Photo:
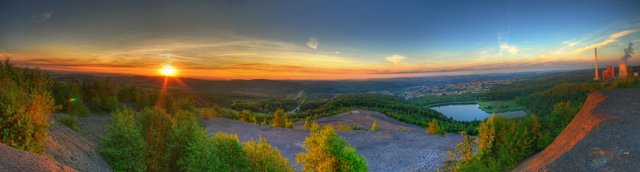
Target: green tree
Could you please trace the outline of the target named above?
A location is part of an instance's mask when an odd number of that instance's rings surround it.
[[[287,121],[286,113],[283,108],[279,108],[275,111],[273,121],[272,123],[273,127],[285,127],[286,119]]]
[[[293,167],[289,165],[289,160],[281,155],[281,154],[277,147],[271,146],[264,138],[260,138],[257,143],[251,139],[243,144],[245,152],[247,152],[250,169],[253,171],[284,172],[290,172],[295,171]]]
[[[199,124],[196,115],[192,112],[186,111],[182,111],[173,115],[171,119],[171,130],[169,134],[169,139],[167,140],[168,150],[168,163],[170,171],[178,171],[181,169],[177,163],[187,155],[189,142],[194,139],[197,130],[202,128]]]
[[[371,127],[370,131],[376,132],[379,131],[379,126],[378,128],[377,120],[374,120],[374,121]]]
[[[229,164],[225,164],[221,158],[220,154],[218,151],[217,145],[213,138],[208,135],[207,131],[203,128],[198,128],[194,133],[194,137],[189,142],[189,143],[185,157],[178,160],[178,163],[182,170],[189,172],[214,171],[231,171]]]
[[[319,128],[316,123],[314,127],[312,124],[310,135],[306,138],[304,147],[306,152],[297,154],[296,160],[303,166],[303,171],[334,171],[341,172],[364,171],[368,170],[365,160],[362,156],[358,154],[356,150],[350,145],[340,136],[336,133],[332,127],[327,127]]]
[[[145,151],[145,161],[146,161],[148,170],[153,171],[168,171],[169,166],[168,157],[168,143],[173,140],[169,140],[169,135],[171,124],[171,117],[164,110],[157,108],[146,108],[141,112],[142,117],[141,123],[143,127],[143,133],[145,140],[147,144]]]
[[[15,148],[27,151],[39,153],[43,151],[46,144],[46,139],[48,135],[48,128],[50,124],[48,117],[49,113],[54,112],[54,101],[49,90],[53,82],[46,72],[36,69],[16,68],[5,59],[4,63],[0,63],[0,129],[1,133],[0,142]]]
[[[115,171],[146,171],[146,166],[144,158],[145,141],[142,134],[142,128],[136,124],[135,116],[135,112],[125,108],[124,110],[118,111],[112,114],[114,121],[108,128],[106,133],[100,145],[100,152],[105,159],[113,169]]]

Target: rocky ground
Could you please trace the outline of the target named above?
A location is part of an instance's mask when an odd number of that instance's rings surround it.
[[[592,93],[591,94],[578,114],[561,134],[556,138],[552,144],[517,167],[514,171],[636,171],[640,170],[640,121],[640,89],[618,89]]]
[[[340,124],[351,125],[355,123],[364,128],[369,128],[375,119],[378,123],[380,132],[373,132],[361,130],[347,131],[338,132],[365,157],[370,171],[433,171],[439,166],[446,156],[446,152],[453,149],[458,142],[463,138],[456,134],[449,134],[445,136],[427,135],[422,128],[397,121],[377,112],[365,111],[354,111],[315,120],[322,125],[330,124],[335,125]],[[242,141],[264,137],[273,145],[279,148],[285,157],[289,158],[291,164],[300,167],[295,161],[295,155],[303,151],[304,138],[308,135],[308,131],[302,129],[302,122],[296,123],[295,129],[276,128],[245,123],[234,120],[219,118],[204,121],[207,129],[212,134],[219,131],[229,133],[237,133]]]

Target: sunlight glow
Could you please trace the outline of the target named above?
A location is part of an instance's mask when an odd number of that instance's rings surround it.
[[[177,70],[172,66],[169,64],[164,64],[160,70],[159,68],[159,73],[164,76],[175,76],[177,74]]]

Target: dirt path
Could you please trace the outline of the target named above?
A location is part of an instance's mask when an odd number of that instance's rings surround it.
[[[362,131],[362,130],[338,132],[364,156],[368,164],[370,171],[432,171],[439,166],[444,159],[447,151],[453,150],[456,144],[463,138],[456,134],[449,134],[446,136],[437,136],[425,134],[424,129],[397,121],[377,112],[365,111],[354,111],[346,113],[315,120],[322,125],[330,124],[334,125],[339,124],[353,125],[355,123],[364,128],[369,128],[375,119],[377,120],[380,130],[379,132]],[[300,170],[299,166],[295,161],[295,154],[304,151],[302,147],[303,146],[304,138],[308,135],[308,131],[302,130],[302,123],[296,123],[295,129],[274,128],[267,126],[259,126],[228,119],[216,118],[205,121],[207,130],[212,134],[218,131],[230,133],[237,133],[242,141],[264,137],[273,145],[279,148],[285,157],[289,158],[291,164],[295,165]]]

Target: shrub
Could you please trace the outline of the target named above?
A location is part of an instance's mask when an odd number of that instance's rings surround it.
[[[54,110],[54,101],[49,91],[52,85],[52,80],[45,72],[35,69],[31,69],[15,68],[7,59],[4,63],[0,63],[0,129],[1,133],[0,142],[12,147],[23,150],[32,152],[41,153],[44,149],[50,123],[47,115]]]
[[[379,126],[378,128],[377,120],[374,120],[373,124],[372,125],[370,130],[374,132],[375,132],[379,131]]]
[[[171,123],[171,129],[169,133],[169,139],[167,140],[168,150],[168,163],[170,171],[179,171],[180,169],[179,165],[176,163],[183,159],[188,151],[188,147],[189,143],[195,136],[195,131],[202,127],[199,124],[195,114],[191,112],[186,111],[182,111],[177,113],[172,116]]]
[[[204,128],[200,128],[195,131],[194,136],[190,141],[187,150],[185,157],[179,160],[178,163],[182,168],[181,169],[188,172],[213,171],[230,171],[230,168],[228,164],[224,164],[217,150],[216,146],[217,146],[213,139],[208,134]]]
[[[440,129],[436,120],[434,119],[432,119],[429,123],[427,128],[426,129],[427,133],[430,134],[443,134],[443,133]]]
[[[168,170],[169,163],[167,157],[168,153],[168,149],[167,145],[173,141],[168,139],[171,125],[171,117],[166,112],[159,108],[145,108],[140,114],[142,115],[141,119],[141,123],[143,127],[142,131],[144,136],[145,142],[147,143],[145,151],[145,162],[147,163],[147,167],[149,171],[161,171]]]
[[[295,171],[293,167],[289,165],[289,160],[283,157],[277,147],[272,147],[264,138],[260,138],[257,143],[252,140],[247,141],[243,145],[248,157],[249,166],[252,171],[258,171],[281,172],[290,172]]]
[[[368,169],[364,158],[356,152],[355,148],[348,144],[343,138],[336,134],[332,127],[319,128],[316,124],[312,129],[310,136],[306,137],[304,147],[306,152],[298,154],[296,159],[303,167],[303,171],[361,171],[367,171]]]
[[[105,135],[100,145],[100,152],[105,159],[107,161],[114,171],[146,171],[146,165],[144,159],[144,151],[146,143],[141,132],[141,128],[136,123],[134,112],[125,108],[124,110],[115,112],[112,114],[114,120],[113,124],[109,126]]]
[[[286,118],[286,114],[284,110],[281,108],[280,108],[275,111],[273,121],[272,123],[273,127],[285,127]]]
[[[311,117],[307,117],[306,116],[305,121],[303,125],[303,129],[308,130],[310,128],[311,122]]]

